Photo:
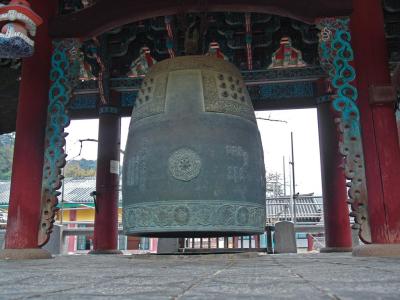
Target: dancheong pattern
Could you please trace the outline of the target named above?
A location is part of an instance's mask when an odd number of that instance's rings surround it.
[[[76,40],[68,39],[67,40],[57,41],[53,42],[54,47],[51,64],[51,71],[50,75],[51,85],[49,93],[49,101],[45,144],[44,165],[42,187],[42,197],[41,220],[38,237],[38,244],[41,246],[47,243],[51,233],[58,202],[59,190],[62,184],[62,179],[61,170],[66,163],[64,149],[66,133],[63,131],[69,124],[70,120],[67,113],[67,107],[72,95],[72,90],[78,78],[79,72],[79,66],[77,57],[80,45]]]
[[[354,228],[359,229],[359,237],[366,243],[371,243],[371,237],[368,210],[368,199],[367,192],[363,150],[362,145],[360,125],[360,115],[357,103],[358,93],[356,87],[351,84],[357,76],[355,70],[350,63],[354,60],[354,55],[352,47],[350,43],[351,37],[349,30],[349,18],[326,18],[320,20],[318,26],[321,31],[319,48],[321,65],[329,75],[331,83],[335,93],[331,98],[333,110],[339,115],[336,121],[341,137],[339,147],[339,151],[345,158],[345,175],[349,181],[349,200],[352,210],[351,216],[353,216],[355,221]]]

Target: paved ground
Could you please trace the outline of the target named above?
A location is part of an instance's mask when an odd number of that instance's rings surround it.
[[[96,298],[113,299],[298,299],[302,300],[317,299],[400,299],[400,259],[368,258],[354,258],[349,254],[274,255],[261,255],[253,254],[186,256],[64,256],[50,260],[12,261],[0,261],[0,299],[25,299],[29,298],[62,299],[91,299]]]

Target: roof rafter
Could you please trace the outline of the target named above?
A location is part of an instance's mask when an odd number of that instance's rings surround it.
[[[238,12],[247,12],[270,13],[289,17],[311,23],[318,17],[343,16],[351,14],[352,8],[351,0],[305,0],[301,1],[285,0],[218,0],[208,1],[188,0],[184,1],[178,0],[160,0],[146,1],[114,0],[112,4],[106,0],[98,0],[98,2],[92,6],[68,15],[62,15],[52,19],[50,25],[50,33],[53,37],[62,38],[90,38],[119,26],[141,20],[154,17],[169,15],[186,12],[221,12],[225,11]],[[112,10],[109,6],[113,6]]]

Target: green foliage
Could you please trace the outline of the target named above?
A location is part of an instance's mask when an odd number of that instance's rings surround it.
[[[94,169],[95,171],[97,162],[96,160],[90,160],[82,159],[78,161],[81,168],[85,170],[90,170]]]
[[[12,164],[14,147],[15,135],[14,133],[8,134],[0,135],[0,180],[11,180]],[[65,177],[90,177],[95,176],[96,172],[96,160],[87,160],[83,159],[81,160],[74,160],[68,161],[65,170]]]
[[[15,136],[12,132],[12,134],[8,134],[0,135],[0,180],[10,180],[11,178],[12,163],[14,147]]]
[[[94,160],[87,160],[83,159],[81,160],[74,160],[68,161],[66,166],[65,167],[64,176],[67,177],[91,177],[95,176],[96,172],[96,161]]]

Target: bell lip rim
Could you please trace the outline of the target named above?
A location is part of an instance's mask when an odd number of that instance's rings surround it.
[[[153,230],[123,230],[123,234],[129,236],[147,237],[164,238],[177,238],[190,237],[207,238],[207,237],[211,238],[227,236],[227,237],[238,236],[245,236],[263,234],[265,233],[265,226],[262,230],[260,227],[251,229],[247,227],[248,229],[243,228],[241,229],[230,229],[230,230],[222,228],[223,229],[213,229],[211,228],[204,230],[177,229],[163,232],[152,229]],[[206,234],[210,232],[212,234]],[[218,236],[214,235],[218,233]]]

